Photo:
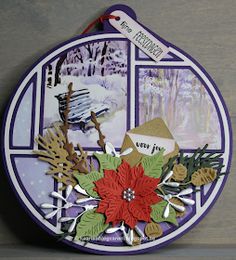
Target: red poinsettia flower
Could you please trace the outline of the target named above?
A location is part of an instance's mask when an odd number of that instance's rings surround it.
[[[123,161],[116,171],[114,170],[104,170],[104,177],[95,182],[96,187],[95,189],[100,196],[101,200],[96,212],[105,214],[106,218],[106,223],[112,222],[113,226],[123,220],[130,228],[134,228],[137,222],[140,221],[150,222],[151,205],[158,203],[162,199],[154,192],[160,180],[159,178],[154,178],[144,175],[144,170],[141,164],[132,168],[130,166],[126,161]]]

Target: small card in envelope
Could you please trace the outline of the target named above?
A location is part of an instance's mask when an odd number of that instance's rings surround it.
[[[121,152],[129,148],[133,148],[133,152],[129,154],[121,157],[128,161],[133,166],[139,163],[143,155],[147,155],[151,156],[159,152],[163,148],[165,149],[164,154],[164,160],[167,162],[169,158],[174,156],[178,154],[179,148],[168,128],[165,123],[161,118],[157,118],[145,123],[142,125],[128,131],[126,134],[122,145]]]

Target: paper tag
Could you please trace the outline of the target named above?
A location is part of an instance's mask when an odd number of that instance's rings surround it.
[[[114,19],[109,19],[110,24],[120,32],[124,35],[133,43],[139,48],[146,54],[150,57],[157,62],[161,60],[169,51],[168,47],[166,46],[152,35],[148,31],[129,16],[125,13],[122,11],[117,10],[117,11],[112,12],[111,15],[117,16],[121,19],[118,20]]]
[[[175,147],[175,140],[173,139],[163,138],[159,137],[147,136],[138,134],[128,133],[127,133],[131,139],[138,151],[140,153],[151,156],[157,153],[163,148],[165,149],[164,154],[165,155],[174,151]]]

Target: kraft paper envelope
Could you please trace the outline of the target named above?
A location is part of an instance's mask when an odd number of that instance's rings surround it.
[[[164,122],[161,118],[157,118],[147,122],[142,125],[128,131],[125,136],[121,149],[121,153],[128,148],[133,148],[133,151],[129,154],[125,156],[122,156],[123,159],[129,162],[130,165],[133,166],[139,163],[144,155],[148,155],[150,156],[155,154],[159,152],[161,148],[165,148],[164,157],[165,164],[169,159],[169,158],[174,156],[178,154],[179,148],[169,130]]]

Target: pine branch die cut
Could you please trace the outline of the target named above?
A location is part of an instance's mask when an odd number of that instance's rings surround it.
[[[46,174],[50,175],[59,182],[63,184],[65,187],[70,184],[74,187],[77,183],[73,175],[73,169],[72,171],[73,163],[68,160],[68,152],[63,148],[66,141],[65,137],[59,127],[54,126],[54,131],[48,129],[44,136],[40,135],[34,139],[44,150],[37,150],[33,152],[38,155],[38,159],[46,162],[50,164],[50,170]]]

